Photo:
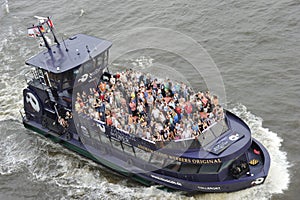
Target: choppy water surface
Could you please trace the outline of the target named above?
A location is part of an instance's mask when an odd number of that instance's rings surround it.
[[[141,27],[156,27],[167,28],[181,33],[191,38],[203,46],[213,59],[221,73],[226,91],[226,102],[227,108],[242,118],[250,126],[254,137],[263,143],[269,150],[272,161],[270,173],[264,185],[229,194],[201,194],[193,196],[194,199],[297,199],[300,176],[298,168],[300,161],[299,148],[300,106],[300,73],[299,69],[300,57],[300,3],[296,0],[240,2],[234,1],[185,1],[181,0],[167,2],[155,1],[115,1],[93,2],[84,0],[76,3],[70,0],[54,1],[19,1],[1,0],[0,5],[0,143],[0,199],[161,199],[182,199],[189,198],[179,192],[173,193],[160,190],[156,186],[146,187],[118,175],[94,163],[76,155],[22,127],[19,110],[22,106],[22,90],[25,86],[24,73],[29,68],[24,65],[25,60],[40,51],[35,40],[26,36],[27,27],[34,22],[33,15],[52,16],[60,39],[76,33],[84,33],[112,40],[117,34]],[[158,50],[154,56],[145,51],[135,59],[123,59],[124,63],[140,61],[142,56],[154,66],[174,62]],[[187,73],[191,82],[197,82],[198,79]],[[167,38],[171,43],[173,38]]]

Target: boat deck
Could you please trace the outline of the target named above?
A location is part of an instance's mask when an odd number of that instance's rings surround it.
[[[129,133],[151,141],[166,141],[188,139],[196,137],[200,135],[213,124],[224,119],[224,112],[222,106],[220,106],[217,96],[211,95],[209,91],[196,93],[182,82],[180,83],[173,82],[168,79],[164,80],[159,80],[148,74],[147,75],[131,70],[127,70],[114,76],[107,74],[102,76],[102,80],[99,84],[97,88],[87,88],[83,91],[77,92],[76,98],[75,109],[78,114],[85,114],[96,120],[104,121],[107,125],[116,127]],[[226,124],[223,129],[220,134],[226,131]]]

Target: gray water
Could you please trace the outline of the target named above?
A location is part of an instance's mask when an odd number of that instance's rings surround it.
[[[0,199],[182,199],[189,198],[178,192],[172,193],[160,190],[156,186],[146,187],[123,177],[76,155],[22,127],[19,111],[22,106],[22,89],[26,86],[24,74],[28,68],[23,62],[41,50],[35,40],[27,37],[27,27],[36,22],[33,15],[52,16],[59,40],[77,33],[84,33],[114,41],[116,35],[141,27],[151,27],[164,28],[183,34],[202,46],[212,58],[222,76],[226,93],[226,98],[223,103],[232,111],[243,119],[250,126],[254,137],[261,141],[270,151],[272,161],[270,173],[264,185],[229,194],[201,194],[191,197],[195,199],[298,199],[300,180],[299,168],[300,160],[299,134],[300,120],[300,72],[299,68],[300,58],[300,0],[262,1],[200,1],[196,0],[154,1],[139,0],[135,1],[90,1],[82,0],[77,2],[68,0],[39,1],[35,0],[16,1],[8,0],[0,0],[0,147]],[[155,55],[145,51],[131,55],[132,59],[149,61],[152,65],[173,62],[157,50]],[[198,79],[188,72],[186,77],[192,84]],[[135,40],[148,41],[136,35]],[[172,43],[174,38],[164,38]],[[165,62],[157,62],[162,56]],[[129,43],[137,42],[129,39]],[[124,58],[123,62],[130,62]]]

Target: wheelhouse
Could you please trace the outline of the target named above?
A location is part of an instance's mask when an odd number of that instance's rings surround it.
[[[71,90],[74,86],[75,81],[77,74],[81,75],[93,72],[98,69],[98,70],[102,70],[107,67],[109,50],[112,44],[111,42],[82,34],[78,34],[66,40],[61,44],[52,46],[51,48],[43,52],[42,52],[26,61],[26,64],[36,69],[32,74],[34,74],[41,84],[48,86],[60,92],[67,90]]]

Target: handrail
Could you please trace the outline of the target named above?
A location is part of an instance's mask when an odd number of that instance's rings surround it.
[[[153,141],[143,138],[139,137],[124,130],[117,128],[113,126],[107,126],[105,122],[95,119],[93,119],[93,121],[106,127],[105,130],[105,134],[110,137],[116,138],[117,139],[121,139],[130,143],[135,146],[141,145],[152,150],[157,150],[163,148],[175,150],[177,149],[180,150],[180,145],[184,149],[188,150],[197,149],[201,147],[205,147],[206,146],[212,142],[217,138],[218,138],[213,131],[208,131],[220,123],[216,122],[214,123],[206,129],[205,130],[201,135],[189,138],[175,140],[165,141]],[[208,141],[204,142],[204,140],[209,138],[206,138],[205,134],[209,134],[210,132],[212,137]],[[223,133],[227,131],[223,131],[219,136],[223,134]]]

